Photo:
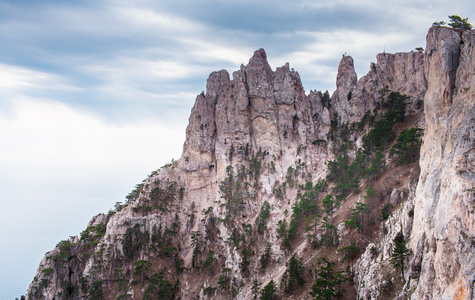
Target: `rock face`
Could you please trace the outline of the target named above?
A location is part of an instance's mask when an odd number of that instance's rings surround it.
[[[414,217],[415,221],[410,240],[414,256],[412,269],[420,269],[420,278],[412,299],[472,299],[475,270],[475,216],[474,212],[475,196],[474,186],[475,178],[475,64],[475,35],[473,31],[458,32],[450,29],[432,27],[427,36],[427,46],[425,56],[425,73],[428,83],[428,90],[425,96],[426,129],[421,154],[421,173],[415,199]]]
[[[190,116],[181,158],[153,173],[130,193],[125,204],[117,205],[114,211],[94,217],[80,236],[59,243],[41,262],[27,295],[28,299],[251,299],[273,280],[282,298],[311,299],[309,292],[318,274],[314,271],[321,257],[328,257],[340,269],[347,265],[356,286],[346,284],[347,298],[379,299],[412,295],[413,299],[449,298],[470,299],[474,268],[474,219],[473,215],[474,151],[473,31],[461,33],[445,28],[432,28],[428,35],[426,53],[379,54],[367,75],[357,80],[352,57],[344,56],[338,68],[337,88],[333,95],[315,91],[305,94],[299,75],[286,64],[273,72],[263,49],[256,51],[248,63],[230,76],[226,70],[212,73],[208,78],[206,92],[198,95]],[[426,129],[421,153],[420,174],[417,162],[399,167],[390,155],[390,145],[401,130],[424,123],[422,109],[426,112]],[[406,109],[388,132],[395,135],[378,148],[384,162],[377,175],[369,175],[378,155],[367,147],[375,123],[389,116],[392,108],[388,96],[391,92],[405,95]],[[407,259],[403,278],[398,278],[390,263],[395,237],[402,232],[412,253]],[[368,217],[361,217],[361,228],[346,222],[357,202],[369,204]],[[298,257],[304,270],[303,281],[291,282],[290,257]],[[365,250],[358,261],[340,256],[349,246]],[[332,195],[339,205],[330,212],[321,199]],[[381,221],[380,212],[383,206],[391,209],[390,216]],[[338,176],[331,172],[341,170]]]

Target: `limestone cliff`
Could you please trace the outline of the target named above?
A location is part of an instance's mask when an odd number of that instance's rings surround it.
[[[473,286],[475,278],[475,215],[474,209],[475,199],[475,74],[475,31],[458,32],[447,28],[432,28],[427,35],[427,46],[425,56],[425,75],[428,81],[428,90],[425,96],[426,131],[421,152],[421,173],[416,193],[414,212],[415,221],[410,239],[414,257],[412,264],[412,270],[421,272],[418,282],[413,284],[417,288],[411,299],[473,299]]]
[[[273,71],[263,49],[256,51],[248,63],[230,76],[226,70],[212,73],[208,78],[206,92],[198,95],[190,116],[182,156],[153,173],[132,191],[124,204],[117,204],[114,210],[94,217],[80,236],[61,242],[43,258],[28,292],[28,299],[253,299],[275,282],[274,293],[282,298],[309,299],[319,294],[314,285],[323,257],[353,281],[339,283],[335,293],[348,299],[392,298],[411,293],[413,298],[458,296],[468,300],[474,271],[473,258],[474,115],[473,74],[473,31],[459,32],[445,28],[432,28],[429,32],[425,54],[416,52],[389,54],[379,54],[367,75],[358,80],[350,56],[343,57],[338,68],[337,88],[330,99],[329,92],[304,91],[299,75],[286,64]],[[413,147],[409,158],[403,157],[397,145],[400,137],[411,128],[424,127],[423,109],[426,114],[426,126],[419,170],[418,147]],[[393,251],[393,241],[401,232],[412,252],[407,258],[404,276],[400,276],[389,262]]]
[[[448,28],[432,27],[427,36],[427,44],[424,57],[424,72],[428,87],[424,97],[425,125],[424,142],[421,149],[420,160],[421,171],[416,190],[401,209],[400,216],[393,216],[388,225],[389,231],[381,240],[387,239],[386,244],[391,244],[394,237],[399,231],[403,231],[409,242],[411,251],[410,264],[404,275],[404,288],[399,296],[405,299],[473,299],[474,295],[473,285],[475,277],[474,209],[475,159],[475,95],[472,87],[475,79],[474,66],[475,36],[473,31],[458,31]],[[387,264],[390,253],[373,258],[370,254],[370,245],[358,264],[357,284],[360,284],[359,296],[367,299],[378,299],[388,284],[378,272]],[[407,213],[412,210],[414,217],[413,224],[405,222]]]

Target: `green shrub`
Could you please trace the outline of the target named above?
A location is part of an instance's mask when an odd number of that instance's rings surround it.
[[[236,214],[244,208],[244,195],[245,195],[244,191],[243,182],[241,176],[235,177],[234,171],[232,166],[227,166],[226,171],[226,176],[224,180],[220,184],[219,188],[223,198],[225,201],[226,214],[226,218]]]
[[[371,162],[371,164],[364,172],[364,177],[368,178],[370,180],[374,180],[378,179],[380,175],[386,168],[386,163],[384,154],[382,152],[378,151],[375,155]]]
[[[104,282],[102,280],[99,280],[92,282],[92,284],[87,295],[87,299],[90,300],[100,300],[104,299],[103,290],[103,286]]]
[[[102,236],[103,237],[106,231],[106,224],[104,223],[100,223],[100,224],[92,226],[88,226],[85,230],[80,233],[80,240],[83,241],[90,241],[90,242],[99,240]]]
[[[134,266],[134,273],[132,274],[139,276],[140,278],[140,283],[143,283],[145,277],[146,278],[147,277],[147,273],[151,270],[151,264],[149,261],[145,260],[138,260],[133,264]]]
[[[139,224],[136,224],[132,227],[128,227],[122,239],[122,247],[124,255],[127,259],[132,259],[136,253],[141,249],[144,244],[148,243],[149,239],[149,233],[146,231],[142,232]]]
[[[345,220],[345,224],[349,227],[356,229],[362,232],[363,232],[364,227],[365,223],[365,212],[366,214],[369,205],[361,202],[356,202],[356,204],[354,208],[352,208],[351,216],[349,220]]]

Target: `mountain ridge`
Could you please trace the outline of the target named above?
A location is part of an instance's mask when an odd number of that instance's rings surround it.
[[[426,197],[431,158],[437,157],[441,163],[447,158],[431,148],[444,145],[437,136],[447,136],[446,140],[457,144],[463,137],[464,160],[456,164],[457,183],[443,196],[469,205],[473,183],[473,127],[468,119],[475,117],[473,92],[470,84],[475,78],[469,62],[473,54],[474,31],[459,32],[446,28],[433,27],[428,31],[426,53],[415,52],[378,55],[368,74],[358,80],[351,57],[344,55],[338,68],[337,88],[333,95],[315,91],[305,92],[298,74],[287,64],[272,71],[264,49],[257,50],[246,65],[233,73],[231,78],[226,70],[210,73],[205,92],[198,95],[190,116],[181,158],[154,172],[129,195],[125,204],[118,205],[113,213],[95,216],[80,237],[61,242],[43,258],[27,295],[27,299],[117,299],[144,298],[221,299],[225,298],[248,299],[261,294],[271,281],[282,286],[275,292],[281,297],[313,298],[309,293],[318,274],[315,270],[322,257],[329,257],[340,270],[352,263],[347,273],[354,283],[342,283],[347,290],[344,299],[373,299],[405,297],[434,299],[456,297],[468,300],[474,288],[468,283],[475,268],[470,262],[475,251],[460,241],[443,238],[462,250],[459,256],[444,252],[444,260],[430,244],[430,229],[424,223],[434,215],[426,210]],[[413,127],[425,128],[420,171],[417,160],[400,167],[388,148],[397,144],[396,136]],[[394,241],[400,232],[410,250],[400,277],[390,264]],[[463,115],[463,121],[449,123],[461,133],[451,138],[447,132],[437,133],[438,127],[434,123],[434,110],[441,119],[447,116],[454,120]],[[288,267],[295,257],[307,272],[296,286],[290,285]],[[358,203],[370,205],[367,214],[361,217],[361,227],[351,225],[351,213]],[[473,234],[473,210],[457,224],[469,241]],[[444,269],[430,269],[431,262],[440,263],[447,258],[455,264],[448,269],[459,272],[452,278]],[[344,262],[340,250],[350,246],[358,248],[358,256]],[[331,194],[339,205],[330,209],[322,200]],[[377,157],[385,163],[372,175],[368,175],[377,162]],[[388,204],[390,214],[381,220],[382,207]],[[451,206],[441,206],[442,210],[458,212]],[[374,133],[378,125],[385,130],[383,134]],[[435,274],[444,274],[442,280],[433,278]],[[260,289],[253,288],[256,282],[262,284]]]

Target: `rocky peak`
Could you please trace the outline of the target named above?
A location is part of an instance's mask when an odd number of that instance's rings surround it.
[[[266,73],[272,73],[272,70],[267,60],[267,55],[264,49],[260,48],[260,49],[255,51],[253,55],[250,59],[247,68],[259,68],[263,69]]]
[[[187,163],[179,162],[183,167],[191,170],[208,168],[212,164],[219,165],[218,169],[222,170],[223,166],[230,163],[226,159],[230,147],[237,148],[250,147],[252,151],[256,151],[260,148],[271,153],[280,153],[282,149],[289,149],[288,143],[299,143],[304,144],[319,138],[323,138],[329,124],[329,112],[314,95],[307,97],[303,88],[299,74],[290,68],[288,63],[273,71],[267,61],[267,55],[263,49],[258,49],[253,55],[246,66],[241,66],[240,70],[234,72],[231,81],[226,71],[215,72],[211,74],[208,80],[206,94],[198,95],[196,102],[191,114],[183,156],[188,158]]]
[[[273,72],[269,64],[268,64],[266,52],[262,49],[256,50],[249,61],[248,65],[244,67],[241,67],[241,70],[244,74],[244,81],[246,84],[247,91],[250,98],[270,98],[272,93]]]
[[[355,87],[357,83],[357,76],[356,72],[354,68],[354,61],[352,57],[347,55],[344,55],[340,62],[338,67],[338,71],[336,81],[337,89],[348,90],[348,91]]]

